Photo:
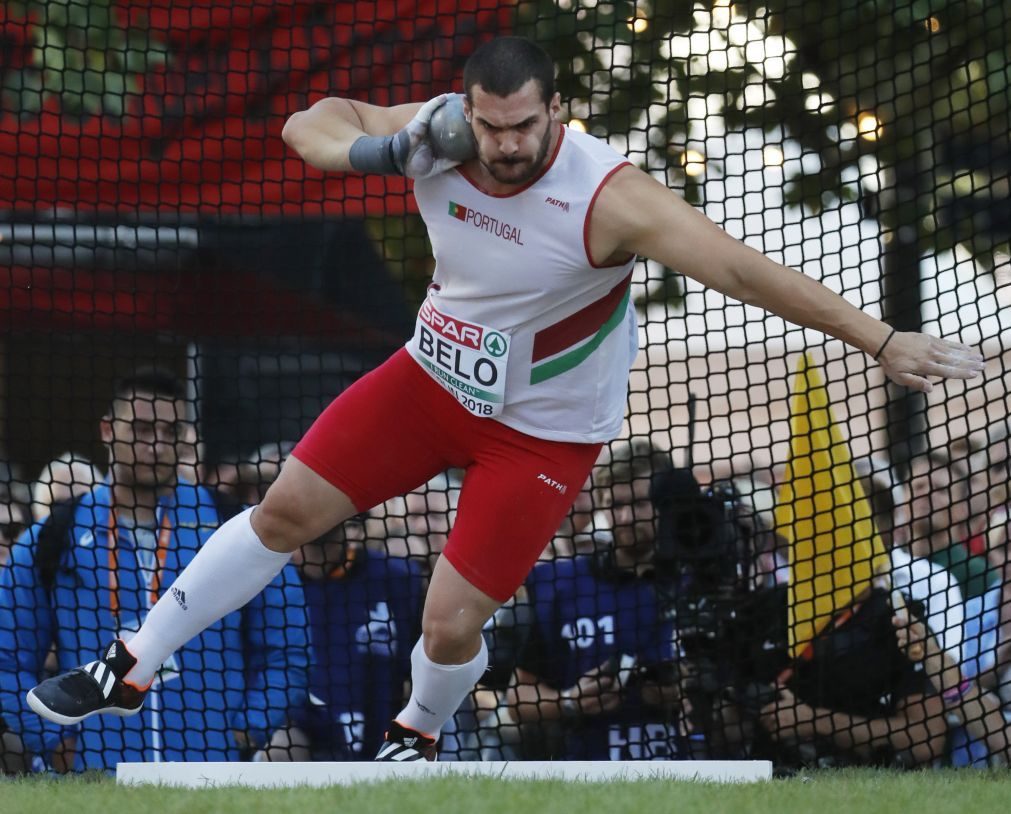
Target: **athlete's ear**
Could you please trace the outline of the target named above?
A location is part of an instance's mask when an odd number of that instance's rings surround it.
[[[551,120],[555,120],[558,118],[561,108],[560,95],[557,91],[553,96],[549,103],[549,116]]]

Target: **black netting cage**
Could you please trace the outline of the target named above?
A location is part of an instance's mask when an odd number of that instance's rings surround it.
[[[1011,263],[1011,3],[1006,0],[789,0],[433,2],[10,0],[0,21],[0,772],[110,770],[120,761],[371,761],[397,721],[438,740],[439,760],[639,760],[768,759],[783,767],[867,764],[909,767],[1006,764],[1009,754],[1009,460],[1005,356]],[[282,133],[293,115],[334,97],[367,133],[375,111],[465,92],[477,138],[519,144],[539,123],[511,121],[503,100],[522,90],[464,87],[464,69],[475,50],[504,36],[532,40],[551,56],[557,93],[536,174],[506,193],[479,183],[497,165],[482,151],[472,174],[452,166],[447,228],[432,225],[438,180],[318,168]],[[493,372],[524,364],[522,339],[471,311],[458,325],[443,313],[459,294],[435,264],[440,253],[497,273],[488,299],[518,297],[510,280],[526,280],[522,309],[569,301],[569,313],[537,334],[522,400],[571,389],[573,405],[606,399],[607,377],[593,360],[636,344],[623,415],[588,432],[565,411],[547,417],[550,433],[499,418]],[[26,694],[46,679],[98,661],[117,637],[129,646],[158,600],[207,620],[156,665],[138,714],[56,722],[39,716]],[[579,449],[580,483],[542,467],[521,490],[527,459],[466,454],[429,425],[422,384],[398,389],[316,431],[333,400],[362,387],[439,320],[433,363],[413,371],[476,426]],[[724,286],[721,257],[684,250],[684,201],[733,239],[733,249],[817,280],[874,320],[805,312],[781,292],[778,309],[741,274]],[[454,651],[436,610],[461,595],[481,611],[489,664],[446,721],[427,732],[408,713],[420,648],[443,667],[470,663],[477,640]],[[221,608],[178,575],[234,521],[295,554],[254,598]],[[890,382],[877,362],[876,319],[906,338],[918,331],[975,347],[987,360],[981,376],[947,379],[943,359],[920,388]],[[631,176],[668,193],[628,194],[615,218],[629,235],[670,207],[671,228],[641,241],[659,256],[630,255],[593,215]],[[615,172],[552,182],[570,144],[610,158]],[[555,244],[583,261],[564,286],[531,281]],[[209,572],[224,596],[253,566],[219,559]],[[532,250],[510,268],[497,253],[529,242]],[[419,450],[442,444],[437,457],[418,465]]]

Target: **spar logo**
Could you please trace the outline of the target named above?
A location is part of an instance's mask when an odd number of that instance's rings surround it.
[[[490,331],[486,336],[484,342],[485,350],[492,356],[498,358],[504,355],[508,348],[508,343],[503,335],[494,331]]]
[[[448,211],[450,216],[480,230],[493,235],[498,238],[509,241],[521,246],[523,245],[520,228],[450,200]]]
[[[481,326],[474,325],[448,316],[441,313],[427,299],[422,305],[419,317],[439,334],[457,343],[475,350],[480,351],[482,346],[483,330]],[[492,335],[501,337],[497,333]]]

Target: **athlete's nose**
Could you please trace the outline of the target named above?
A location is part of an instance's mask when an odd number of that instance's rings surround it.
[[[499,151],[505,156],[510,157],[516,154],[519,150],[519,139],[513,134],[507,133],[499,139]]]

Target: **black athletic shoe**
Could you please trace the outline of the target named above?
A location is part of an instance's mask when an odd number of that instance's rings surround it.
[[[435,740],[416,731],[403,726],[394,721],[385,735],[385,741],[376,756],[375,761],[384,762],[401,762],[425,760],[432,761],[437,761],[437,744]]]
[[[124,717],[134,715],[141,710],[147,691],[138,689],[121,680],[136,663],[136,659],[130,654],[121,640],[117,639],[109,646],[101,659],[44,681],[27,693],[27,701],[32,710],[47,720],[63,725],[73,725],[94,714],[105,713]]]

